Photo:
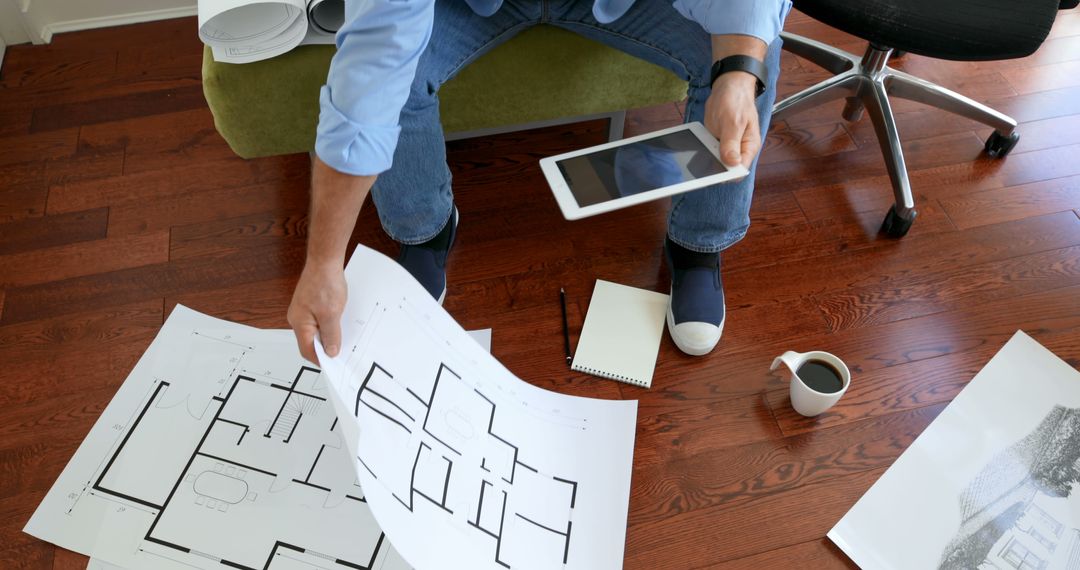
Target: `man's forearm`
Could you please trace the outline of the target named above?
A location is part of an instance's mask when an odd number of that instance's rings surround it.
[[[311,204],[309,218],[307,258],[309,263],[342,265],[346,256],[348,243],[354,228],[359,211],[377,176],[353,176],[336,171],[314,155],[311,187]]]

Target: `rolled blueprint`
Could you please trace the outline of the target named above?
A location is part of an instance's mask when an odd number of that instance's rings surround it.
[[[310,0],[307,11],[309,21],[313,29],[329,34],[334,34],[341,28],[344,23],[344,0]]]
[[[307,6],[305,0],[276,0],[253,2],[249,0],[198,0],[199,35],[201,40],[212,48],[216,62],[247,63],[271,58],[291,50],[301,43],[308,31]]]

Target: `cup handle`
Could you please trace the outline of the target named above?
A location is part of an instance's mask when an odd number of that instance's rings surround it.
[[[795,363],[802,355],[802,353],[798,353],[794,351],[787,351],[780,356],[775,358],[770,368],[770,371],[774,371],[783,363],[793,370],[796,368]]]

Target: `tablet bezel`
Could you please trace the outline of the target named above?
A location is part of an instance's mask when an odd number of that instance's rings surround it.
[[[682,125],[541,159],[540,164],[543,173],[555,197],[563,216],[568,220],[575,220],[635,205],[716,184],[738,179],[748,175],[748,170],[742,165],[732,167],[725,164],[726,172],[716,174],[668,186],[583,207],[578,204],[556,162],[663,136],[688,129],[719,161],[719,143],[700,122],[691,122]]]

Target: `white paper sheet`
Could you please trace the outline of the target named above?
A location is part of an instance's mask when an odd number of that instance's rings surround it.
[[[419,570],[469,569],[535,569],[600,570],[622,568],[636,417],[636,401],[607,401],[570,397],[539,389],[515,377],[475,343],[423,288],[393,261],[361,245],[345,270],[350,293],[343,321],[343,350],[335,360],[320,355],[339,417],[355,419],[342,422],[346,444],[356,454],[362,488],[378,521],[405,559]]]
[[[963,568],[1077,568],[1080,563],[1080,442],[1080,374],[1021,331],[1008,342],[827,535],[862,569]]]
[[[26,533],[125,569],[220,570],[224,563],[262,569],[273,559],[275,567],[324,568],[327,560],[342,560],[360,567],[399,570],[409,568],[390,546],[377,525],[357,483],[352,456],[346,451],[323,376],[299,357],[291,331],[265,331],[215,319],[178,305],[27,524]]]
[[[194,392],[199,383],[211,382],[220,391],[218,382],[219,369],[212,366],[216,359],[228,367],[226,356],[234,354],[239,344],[249,343],[259,349],[246,354],[243,349],[239,364],[230,368],[230,377],[249,375],[260,381],[270,378],[258,373],[271,364],[264,360],[266,354],[272,355],[279,351],[291,358],[291,363],[286,361],[285,367],[292,366],[301,371],[307,365],[300,358],[293,342],[291,350],[289,345],[292,335],[291,331],[258,331],[248,327],[214,319],[178,306],[162,331],[142,360],[152,361],[164,358],[163,353],[172,353],[174,359],[179,355],[190,354],[192,350],[201,350],[203,334],[213,334],[210,329],[216,330],[218,340],[227,338],[233,344],[226,344],[220,358],[209,357],[204,363],[196,363],[187,375],[175,376],[181,369],[165,368],[171,373],[169,391],[186,387]],[[236,447],[225,449],[237,455],[252,455],[257,458],[255,462],[275,461],[264,454],[285,448],[287,456],[301,457],[306,454],[298,450],[304,446],[311,450],[318,449],[317,460],[300,462],[295,467],[300,467],[299,471],[306,471],[305,480],[324,487],[329,480],[337,480],[341,486],[348,484],[346,492],[358,498],[363,497],[355,485],[354,465],[337,438],[332,438],[336,447],[316,447],[314,442],[308,442],[306,430],[310,422],[332,425],[334,418],[331,406],[322,406],[316,413],[298,419],[294,425],[296,430],[287,444],[282,440],[276,448],[245,448],[241,440]],[[259,516],[287,519],[293,510],[326,509],[320,516],[325,516],[326,520],[320,522],[316,531],[338,536],[327,541],[331,543],[347,543],[354,540],[363,542],[364,533],[378,533],[377,528],[373,528],[366,510],[359,521],[342,520],[350,514],[348,508],[327,508],[337,490],[332,492],[312,487],[314,494],[302,494],[291,498],[287,487],[300,482],[290,481],[279,473],[273,484],[271,492],[280,495],[277,499],[263,504],[257,496],[253,498],[251,507],[260,506]],[[165,552],[164,555],[174,560],[164,560],[152,557],[154,543],[141,543],[138,547],[141,552],[144,547],[152,548],[145,553],[109,559],[119,561],[127,566],[113,564],[97,558],[90,558],[87,570],[140,570],[146,568],[189,568],[193,564],[197,567],[221,568],[221,566],[198,559],[192,562],[191,557],[175,552]],[[265,550],[274,543],[261,539],[258,532],[241,525],[245,520],[228,517],[229,510],[196,509],[188,522],[195,526],[209,525],[213,528],[221,528],[226,525],[238,524],[230,530],[229,540],[242,543],[247,542],[247,547],[256,551]],[[96,528],[83,527],[80,522],[70,527],[62,520],[45,510],[45,505],[56,501],[46,498],[31,524],[43,534],[37,534],[28,527],[28,532],[66,547],[75,549],[87,555],[104,556],[104,546],[98,549],[96,544],[91,551],[80,550],[68,542],[61,542],[52,538],[99,532]],[[229,422],[230,414],[239,411],[245,415],[268,417],[277,407],[250,406],[254,400],[248,400],[244,393],[228,392],[221,414],[217,416],[216,422]],[[117,416],[117,409],[125,407],[123,403],[131,398],[120,395],[133,390],[127,387],[129,383],[137,384],[141,389],[146,387],[147,365],[140,370],[138,366],[102,417],[100,424],[108,417]],[[85,443],[49,495],[54,495],[62,481],[71,479],[99,446],[92,443]],[[386,557],[376,558],[377,565],[372,567],[386,570],[407,569],[407,565],[396,556],[385,542]],[[142,437],[147,429],[155,429],[147,418],[157,411],[151,407],[138,425],[122,431],[133,434],[132,438]],[[204,541],[194,540],[183,547],[202,552],[210,556],[222,557],[216,550],[214,545]],[[486,351],[490,351],[491,328],[475,331],[469,331],[469,335]],[[96,425],[87,441],[106,439],[111,441],[118,437],[114,430],[104,436]],[[147,466],[132,466],[131,477],[149,475],[152,470],[158,477],[163,474]],[[104,491],[97,496],[105,500],[119,499],[114,505],[133,506],[124,499]],[[313,393],[325,398],[325,384],[318,378]],[[84,510],[96,507],[76,504],[80,515],[91,521],[94,515],[82,515]],[[128,536],[106,538],[109,543],[128,542],[132,538]],[[186,426],[197,432],[201,427],[184,425],[186,421],[168,425],[183,430]],[[213,430],[221,425],[211,425],[206,442],[212,442]],[[289,542],[285,535],[277,535],[276,539],[292,545],[299,541]],[[264,390],[278,391],[278,398],[286,396],[284,391],[263,386]],[[129,468],[118,462],[112,467],[119,470]],[[213,344],[219,354],[222,345],[214,340]],[[277,556],[289,556],[294,553],[281,551]],[[184,334],[186,330],[197,331],[200,335]],[[160,455],[169,455],[171,450],[160,450]],[[228,507],[235,517],[238,511],[235,507]],[[320,491],[326,494],[325,500],[320,502]],[[244,439],[256,437],[249,431]],[[278,432],[285,432],[283,425],[276,428]],[[176,493],[181,497],[184,491],[178,488]],[[279,466],[278,470],[288,470],[288,466]],[[330,555],[338,553],[329,551],[320,554]],[[269,380],[280,385],[285,384],[278,380]],[[150,434],[165,439],[164,434]],[[322,568],[308,565],[303,568]],[[154,463],[154,457],[149,457],[150,463]],[[356,507],[349,501],[347,506]],[[184,534],[184,529],[179,528],[180,533]],[[192,400],[188,397],[189,408]],[[286,409],[282,415],[288,416]],[[243,479],[248,482],[246,473]],[[193,484],[200,479],[194,478]]]

